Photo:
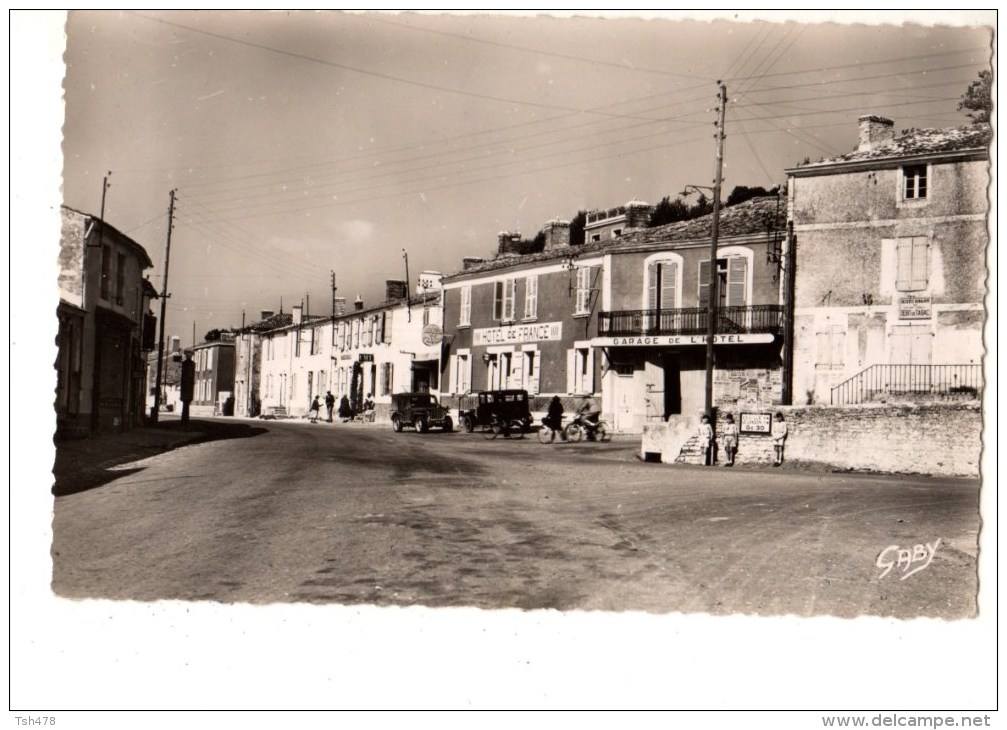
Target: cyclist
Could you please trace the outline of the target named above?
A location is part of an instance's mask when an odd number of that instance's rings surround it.
[[[577,417],[582,422],[585,427],[587,439],[592,441],[595,437],[595,433],[601,414],[601,408],[595,399],[586,393],[577,411]]]

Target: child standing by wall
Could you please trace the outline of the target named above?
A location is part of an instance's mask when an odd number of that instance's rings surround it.
[[[704,456],[704,465],[712,465],[712,453],[713,431],[708,415],[702,415],[699,431],[700,447],[702,448]]]
[[[723,444],[726,456],[725,466],[733,466],[738,444],[738,428],[734,421],[733,414],[727,414],[725,418],[725,423],[723,427]]]
[[[773,422],[771,432],[775,453],[775,457],[774,466],[779,466],[782,464],[784,452],[784,444],[786,440],[788,432],[787,425],[781,412],[777,412]]]

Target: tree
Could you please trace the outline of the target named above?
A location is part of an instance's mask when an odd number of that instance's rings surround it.
[[[679,197],[672,201],[669,196],[665,196],[655,207],[649,222],[649,227],[654,227],[680,221],[687,220],[689,216],[689,208]]]
[[[221,329],[215,328],[207,332],[204,337],[204,342],[215,342],[220,341],[221,337]]]
[[[584,244],[585,239],[584,229],[586,222],[586,211],[579,211],[571,221],[570,230],[570,245],[576,246]]]
[[[988,123],[991,117],[992,107],[991,89],[992,85],[992,74],[990,70],[979,71],[979,79],[972,82],[964,94],[958,106],[958,111],[965,111],[966,115],[972,119],[973,123]]]
[[[753,198],[775,194],[775,191],[768,191],[762,187],[758,187],[736,186],[731,192],[728,197],[725,204],[728,206],[735,205],[744,202]]]

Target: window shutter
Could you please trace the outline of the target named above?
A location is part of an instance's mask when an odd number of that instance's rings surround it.
[[[912,238],[912,253],[911,278],[910,287],[915,290],[926,289],[928,285],[928,262],[929,246],[926,238]]]
[[[736,256],[729,259],[728,268],[728,281],[727,306],[744,306],[746,302],[747,272],[747,259],[739,256]]]
[[[572,349],[567,351],[566,383],[567,383],[566,391],[569,393],[575,393],[576,373],[576,350]]]
[[[677,273],[678,264],[673,262],[664,262],[661,266],[661,309],[675,309],[677,301]]]
[[[710,261],[706,260],[699,263],[698,301],[699,307],[708,306],[709,302],[710,266]]]
[[[584,386],[586,392],[595,393],[594,380],[594,347],[589,347],[584,351],[585,357],[585,365]]]
[[[659,275],[661,264],[656,262],[648,266],[648,309],[657,309],[659,304],[658,299],[659,290],[658,289],[660,276]]]
[[[901,239],[897,241],[896,250],[896,289],[902,291],[910,289],[912,285],[911,281],[912,273],[912,264],[913,250],[912,239]]]
[[[539,394],[540,372],[539,363],[536,362],[537,351],[528,351],[526,354],[526,360],[528,371],[528,380],[529,392],[533,395]]]

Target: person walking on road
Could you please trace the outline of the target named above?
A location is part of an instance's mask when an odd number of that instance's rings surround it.
[[[351,419],[353,414],[348,397],[344,394],[341,398],[338,413],[339,418],[345,422]]]
[[[700,446],[703,452],[703,464],[707,466],[712,465],[712,453],[713,431],[709,417],[704,414],[701,418],[701,422],[699,428],[699,436]]]
[[[788,428],[783,416],[782,412],[777,412],[771,427],[771,432],[775,454],[774,466],[778,467],[782,464],[784,456],[784,446],[788,433]]]
[[[332,423],[333,421],[333,413],[335,405],[335,398],[331,391],[327,391],[325,399],[325,404],[327,412],[327,422]]]
[[[734,421],[733,415],[729,413],[725,417],[725,423],[723,427],[723,444],[726,456],[725,466],[733,466],[738,444],[738,428]]]
[[[562,427],[562,421],[564,413],[564,409],[561,401],[558,395],[554,395],[548,407],[547,416],[547,426],[555,431],[560,431]]]
[[[309,413],[311,423],[317,423],[319,415],[320,407],[319,396],[315,395],[313,399],[310,406]]]

